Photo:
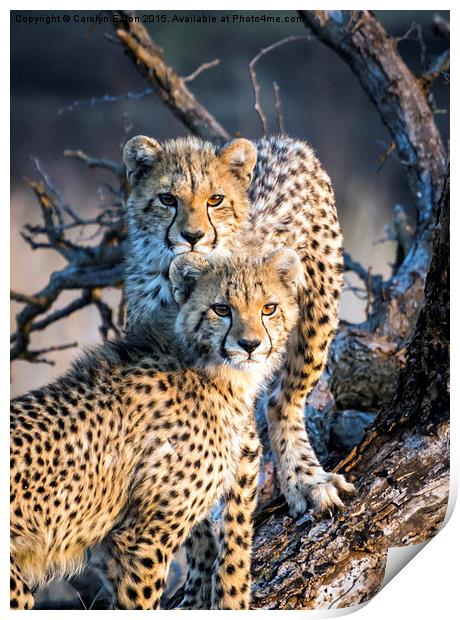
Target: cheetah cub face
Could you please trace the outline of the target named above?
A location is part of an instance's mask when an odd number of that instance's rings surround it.
[[[170,277],[174,299],[180,305],[176,323],[176,333],[195,359],[199,358],[205,367],[216,367],[229,366],[235,369],[265,373],[275,366],[279,359],[287,339],[298,318],[296,292],[299,280],[302,276],[302,266],[298,256],[293,250],[281,250],[261,258],[238,256],[227,258],[216,256],[206,259],[194,253],[179,256],[171,263]]]
[[[123,157],[132,191],[127,206],[131,238],[133,242],[151,246],[154,241],[163,255],[177,255],[191,251],[201,254],[209,254],[214,248],[229,249],[232,237],[248,214],[250,207],[246,192],[250,184],[257,157],[256,147],[246,139],[236,139],[220,147],[213,144],[192,138],[170,140],[162,145],[153,139],[143,136],[137,136],[128,141],[124,149]]]

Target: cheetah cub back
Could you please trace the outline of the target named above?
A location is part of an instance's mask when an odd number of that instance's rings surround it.
[[[210,582],[210,607],[218,609],[244,609],[249,607],[252,513],[255,507],[260,449],[252,412],[256,391],[281,361],[286,342],[298,318],[296,287],[301,274],[300,260],[294,252],[285,250],[258,258],[207,259],[191,254],[177,257],[171,265],[169,275],[178,310],[127,336],[98,348],[80,358],[69,372],[54,383],[12,401],[11,474],[11,608],[32,608],[33,590],[54,577],[71,574],[83,566],[85,553],[90,550],[112,591],[118,608],[158,609],[171,559],[192,529],[206,518],[218,499],[225,501],[220,550]]]

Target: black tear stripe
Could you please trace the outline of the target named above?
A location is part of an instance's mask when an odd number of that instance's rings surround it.
[[[272,340],[266,325],[265,324],[263,317],[262,315],[262,323],[269,340],[270,344],[270,349],[266,359],[271,355],[273,347],[272,342]]]
[[[206,209],[207,217],[210,224],[214,232],[213,248],[214,250],[217,246],[218,240],[218,236],[217,231],[211,219],[209,212],[209,207],[207,204]]]
[[[226,340],[227,337],[232,327],[233,322],[232,317],[232,315],[230,315],[230,324],[226,333],[221,343],[220,349],[220,353],[223,359],[227,359],[228,357],[225,346]]]
[[[174,215],[171,222],[167,228],[166,230],[164,242],[167,248],[170,249],[173,247],[169,239],[169,232],[175,221],[177,217],[178,210],[177,206],[175,207],[174,208]]]

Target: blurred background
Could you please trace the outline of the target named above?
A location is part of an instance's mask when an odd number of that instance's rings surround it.
[[[263,57],[255,67],[262,91],[262,103],[273,133],[278,130],[273,81],[277,81],[287,134],[310,141],[333,180],[347,251],[373,273],[390,274],[396,244],[385,240],[385,225],[391,224],[394,204],[402,204],[412,213],[404,169],[393,156],[381,166],[381,160],[391,140],[376,111],[354,75],[338,56],[309,35],[301,23],[295,21],[296,12],[265,12],[283,17],[281,23],[154,23],[147,26],[155,42],[163,48],[166,61],[182,76],[190,75],[201,64],[219,57],[221,64],[199,75],[189,86],[198,99],[230,133],[253,138],[262,136],[261,123],[254,109],[254,94],[248,64],[261,49],[291,35],[305,38],[289,42]],[[64,149],[81,149],[94,156],[119,160],[126,139],[140,133],[163,139],[186,134],[186,129],[153,94],[143,97],[121,97],[127,93],[142,93],[148,86],[119,46],[108,41],[104,34],[112,34],[112,24],[68,23],[24,23],[23,18],[58,15],[64,12],[11,11],[11,288],[22,293],[34,294],[47,283],[50,273],[65,263],[54,251],[31,250],[19,234],[24,223],[39,224],[40,212],[32,192],[22,178],[39,179],[37,164],[59,191],[63,202],[85,217],[96,212],[100,203],[107,199],[109,172],[91,171],[79,162],[63,158]],[[414,23],[420,25],[421,40],[416,29],[398,44],[401,55],[415,73],[420,72],[424,56],[427,62],[445,49],[447,43],[431,32],[434,11],[375,11],[391,37],[402,37]],[[44,332],[36,332],[31,340],[34,348],[76,341],[81,347],[99,339],[97,312],[90,307],[56,324]],[[13,396],[44,384],[66,369],[79,350],[72,349],[54,354],[55,366],[17,361],[12,366],[12,392]],[[439,113],[436,118],[445,142],[449,135],[449,83],[441,77],[433,90]],[[348,290],[343,294],[341,316],[348,321],[362,321],[365,303]],[[213,15],[259,16],[260,12],[218,12]],[[70,292],[60,298],[55,307],[64,306],[73,296]],[[157,12],[151,15],[190,15],[194,12]],[[119,292],[103,292],[107,299],[115,303]],[[110,103],[99,101],[106,94],[120,99]],[[12,303],[12,327],[20,305]],[[80,12],[81,18],[95,17],[99,12]],[[347,283],[355,285],[354,277],[347,273]],[[448,18],[448,12],[436,12]]]

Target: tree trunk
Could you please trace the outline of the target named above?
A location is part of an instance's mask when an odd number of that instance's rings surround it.
[[[394,399],[386,415],[380,418],[361,443],[336,469],[355,482],[357,492],[343,513],[319,521],[309,514],[296,521],[287,516],[283,502],[275,502],[258,515],[253,557],[253,607],[271,609],[327,608],[352,606],[371,598],[378,590],[383,578],[388,548],[418,543],[429,539],[438,531],[446,514],[449,480],[449,413],[448,392],[449,370],[449,181],[447,177],[439,206],[432,261],[425,287],[425,303],[419,315],[414,336],[408,346],[406,367],[400,372]]]

